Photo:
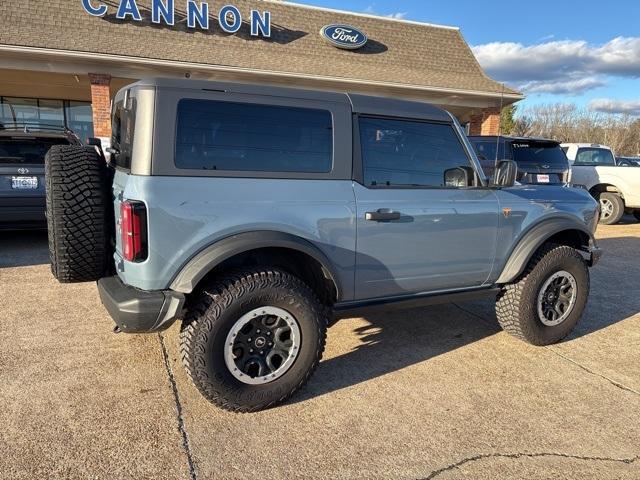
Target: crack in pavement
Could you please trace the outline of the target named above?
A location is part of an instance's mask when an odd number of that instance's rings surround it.
[[[556,348],[550,345],[545,347],[544,348],[568,362],[573,364],[590,374],[602,378],[614,386],[625,391],[639,395],[640,395],[640,392],[617,381],[605,375],[592,370],[562,353]],[[486,323],[492,323],[489,319],[466,309],[455,303],[453,305],[462,311],[483,321]]]
[[[431,480],[440,475],[446,472],[456,469],[465,464],[489,458],[504,458],[513,459],[528,458],[551,457],[565,458],[572,459],[590,461],[603,461],[621,463],[630,465],[639,460],[640,460],[640,455],[630,458],[620,458],[598,457],[585,456],[557,453],[540,452],[542,453],[493,453],[481,454],[465,458],[457,462],[433,471],[426,477],[421,480]]]
[[[561,353],[555,348],[549,346],[545,348],[563,359],[577,366],[588,373],[599,377],[607,381],[618,388],[635,394],[640,396],[640,392],[634,389],[612,379],[604,375],[594,371],[565,355]]]
[[[158,334],[164,363],[172,390],[174,398],[177,414],[178,429],[182,437],[182,444],[187,460],[190,480],[197,480],[195,464],[188,437],[182,412],[183,411],[176,382],[170,362],[168,352],[164,338],[159,332]]]

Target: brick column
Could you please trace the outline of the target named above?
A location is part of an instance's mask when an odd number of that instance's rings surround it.
[[[500,108],[489,108],[483,110],[479,113],[472,115],[470,122],[470,135],[498,135],[500,130]]]
[[[110,111],[111,105],[110,88],[111,76],[107,74],[98,74],[90,73],[89,77],[91,85],[92,109],[94,129],[94,136],[102,139],[104,145],[105,139],[110,139],[111,135],[111,120]]]

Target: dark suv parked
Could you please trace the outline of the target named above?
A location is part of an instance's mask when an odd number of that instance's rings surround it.
[[[497,136],[469,136],[470,141],[474,148],[484,171],[489,177],[493,175],[496,162],[505,159],[514,160],[518,166],[517,181],[523,184],[563,184],[567,182],[569,177],[569,165],[566,156],[561,148],[560,143],[553,140],[523,137]]]
[[[45,210],[44,161],[47,152],[53,145],[80,145],[79,139],[68,130],[61,127],[22,123],[0,124],[0,228],[11,229],[46,227]]]
[[[565,338],[581,317],[589,292],[589,269],[601,256],[593,235],[598,219],[598,205],[586,190],[551,186],[514,185],[517,167],[512,160],[500,162],[490,183],[486,178],[457,120],[444,110],[424,103],[343,93],[188,80],[150,79],[137,82],[118,93],[113,102],[112,162],[108,166],[92,147],[53,147],[47,157],[47,214],[53,274],[62,282],[98,281],[98,292],[120,331],[132,333],[160,331],[182,319],[180,352],[186,370],[200,392],[213,403],[233,411],[254,411],[280,403],[305,383],[321,359],[329,318],[360,315],[366,310],[408,307],[487,296],[496,299],[496,317],[506,331],[535,345],[547,345]]]

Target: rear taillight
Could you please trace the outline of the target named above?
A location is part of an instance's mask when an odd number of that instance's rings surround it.
[[[123,201],[121,204],[121,230],[122,250],[123,258],[128,261],[137,262],[144,261],[147,257],[147,232],[146,207],[144,203],[136,201]]]

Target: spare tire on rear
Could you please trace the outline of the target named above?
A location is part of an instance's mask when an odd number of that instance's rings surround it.
[[[45,158],[46,210],[48,229],[49,250],[53,276],[62,283],[72,283],[94,281],[104,276],[107,266],[109,231],[107,210],[110,206],[108,187],[108,167],[93,147],[58,145],[51,148]]]

